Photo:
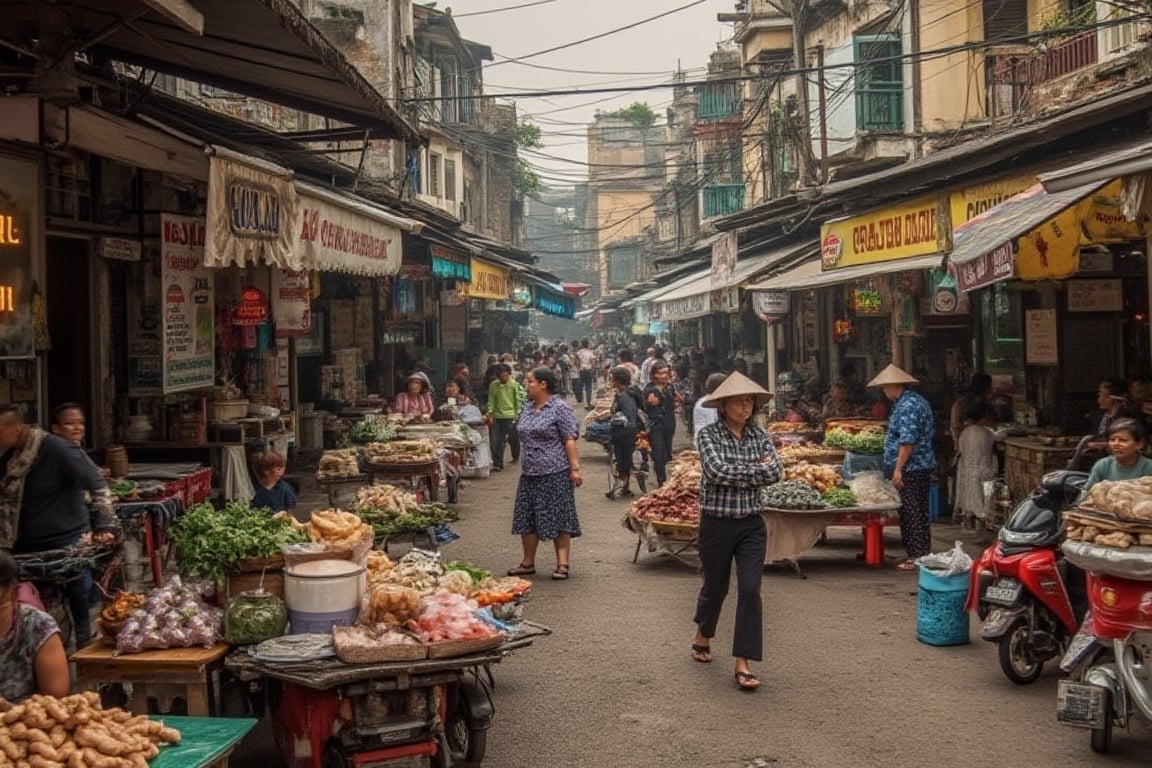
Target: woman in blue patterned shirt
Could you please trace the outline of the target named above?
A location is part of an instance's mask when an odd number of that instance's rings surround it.
[[[692,659],[704,663],[712,661],[710,645],[729,586],[732,562],[737,564],[737,600],[732,652],[735,663],[735,681],[741,690],[756,690],[761,682],[750,670],[749,661],[763,659],[763,619],[760,589],[768,536],[761,512],[760,488],[780,481],[783,471],[769,434],[751,421],[753,414],[773,396],[739,372],[734,372],[708,397],[705,406],[720,410],[719,420],[701,429],[696,438],[701,464],[700,523],[697,544],[703,578],[694,618],[697,628],[691,647]]]
[[[519,576],[536,574],[535,558],[540,539],[553,541],[556,555],[556,566],[551,578],[565,581],[569,576],[571,540],[581,535],[574,499],[574,488],[582,484],[577,446],[578,426],[572,409],[559,394],[556,374],[548,367],[536,367],[526,375],[527,401],[516,423],[522,449],[521,475],[515,496],[512,532],[522,537],[523,553],[520,564],[507,572]]]
[[[889,420],[883,458],[884,469],[891,474],[892,482],[900,493],[901,505],[899,511],[901,538],[907,557],[895,566],[902,571],[917,571],[916,559],[930,552],[931,544],[928,495],[932,473],[937,464],[933,447],[934,423],[932,409],[925,397],[907,387],[920,383],[916,378],[891,363],[867,385],[881,388],[893,405]]]

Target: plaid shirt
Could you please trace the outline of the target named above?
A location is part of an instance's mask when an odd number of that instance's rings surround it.
[[[702,515],[726,518],[743,518],[760,514],[762,507],[759,491],[761,487],[778,482],[782,476],[782,468],[771,439],[767,432],[752,423],[745,424],[742,439],[737,439],[723,418],[701,429],[696,438],[701,461],[702,474],[700,500]]]

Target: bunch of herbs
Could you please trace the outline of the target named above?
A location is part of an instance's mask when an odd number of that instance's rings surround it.
[[[185,576],[214,579],[219,584],[244,558],[265,558],[279,555],[283,545],[308,540],[304,533],[293,528],[286,517],[274,517],[269,509],[252,508],[245,502],[230,502],[222,509],[216,509],[211,503],[205,502],[188,509],[173,528],[171,534],[177,558]]]

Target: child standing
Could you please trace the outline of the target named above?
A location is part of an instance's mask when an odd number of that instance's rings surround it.
[[[996,479],[997,463],[994,451],[995,435],[992,428],[995,422],[994,413],[983,399],[967,404],[963,415],[969,425],[962,430],[958,441],[959,459],[957,464],[956,511],[960,524],[970,528],[980,524],[987,513],[984,483]]]
[[[282,479],[285,471],[286,458],[273,450],[254,455],[253,460],[258,482],[257,490],[251,502],[252,508],[269,508],[273,513],[289,510],[296,506],[297,500],[292,487]]]

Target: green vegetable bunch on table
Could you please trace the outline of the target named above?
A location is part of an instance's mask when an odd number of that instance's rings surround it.
[[[370,507],[359,507],[357,513],[363,522],[372,526],[376,535],[391,535],[417,532],[446,523],[454,522],[460,518],[456,509],[440,504],[423,504],[412,510],[397,514],[395,510]]]
[[[823,496],[823,500],[828,506],[836,508],[843,508],[854,507],[858,505],[857,499],[853,491],[845,486],[828,489]]]
[[[491,571],[479,567],[465,561],[450,561],[443,564],[445,571],[451,571],[455,570],[464,572],[470,576],[473,585],[477,585],[492,577]]]
[[[273,517],[271,510],[251,507],[245,502],[231,502],[218,511],[211,503],[205,502],[189,508],[172,529],[171,535],[176,555],[185,574],[193,577],[214,579],[219,584],[244,558],[266,558],[279,555],[283,545],[308,541],[306,535],[292,527],[286,517]]]
[[[878,428],[867,428],[855,433],[835,427],[827,432],[824,439],[824,445],[829,447],[848,451],[860,454],[883,454],[886,435],[885,430]]]

